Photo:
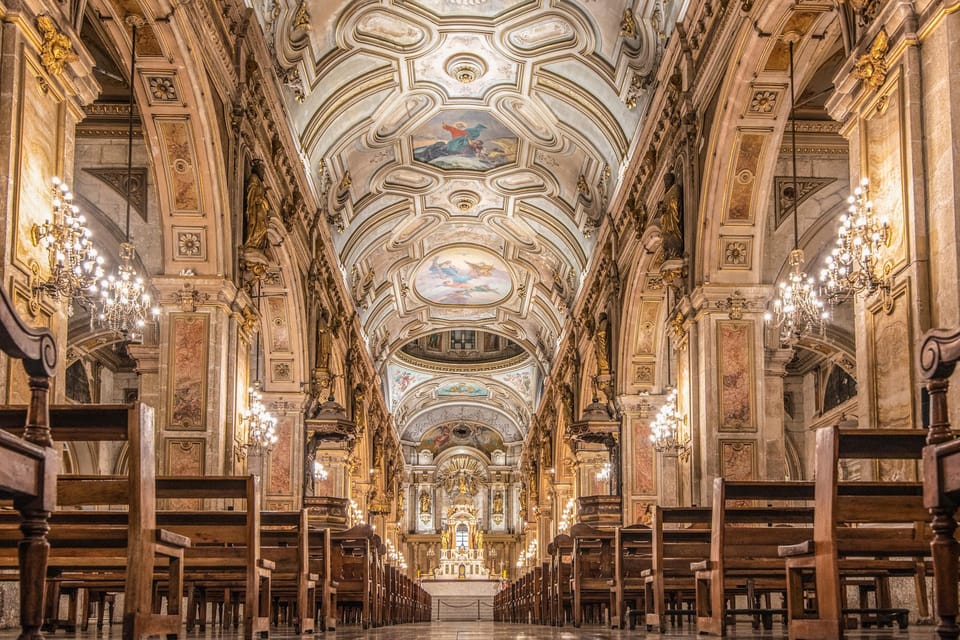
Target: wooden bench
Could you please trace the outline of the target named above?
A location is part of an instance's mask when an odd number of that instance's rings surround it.
[[[571,576],[571,585],[573,596],[573,627],[580,627],[585,618],[591,618],[594,623],[601,623],[605,611],[612,611],[610,585],[614,572],[614,534],[612,530],[602,530],[579,522],[571,528],[570,535],[573,541]],[[585,609],[588,605],[592,609],[593,616],[585,616]]]
[[[261,522],[260,518],[258,480],[255,476],[234,477],[224,476],[195,476],[191,477],[165,477],[157,479],[157,499],[241,500],[245,503],[242,511],[158,511],[157,518],[160,526],[191,538],[192,545],[185,555],[185,580],[195,593],[197,588],[222,590],[225,598],[232,599],[235,593],[243,592],[243,615],[244,637],[249,640],[258,635],[268,636],[272,572],[276,565],[263,556],[260,537]]]
[[[319,596],[316,602],[315,616],[319,622],[320,630],[336,631],[337,609],[337,592],[338,584],[333,577],[332,558],[333,554],[332,541],[332,532],[328,529],[310,529],[309,534],[309,568],[310,572],[319,576]]]
[[[320,580],[320,575],[310,570],[310,537],[307,509],[297,511],[283,512],[262,512],[260,516],[261,553],[263,557],[275,564],[271,577],[271,593],[273,597],[271,619],[278,625],[280,601],[292,601],[293,608],[292,621],[296,634],[314,633],[315,625],[317,584]]]
[[[734,623],[737,616],[746,615],[752,617],[754,627],[772,628],[773,615],[786,615],[786,609],[772,607],[769,602],[771,593],[786,593],[784,562],[777,553],[781,545],[798,543],[812,536],[813,508],[809,506],[742,506],[754,502],[784,501],[810,503],[814,496],[813,482],[788,482],[728,481],[716,477],[711,514],[711,548],[709,560],[690,564],[695,574],[697,630],[700,634],[726,636],[727,625]],[[734,606],[737,596],[746,598],[748,606],[741,608]],[[727,505],[732,501],[736,506]]]
[[[128,476],[62,476],[57,486],[57,503],[62,507],[125,505],[126,512],[57,512],[53,519],[57,540],[51,569],[60,572],[96,572],[100,581],[123,582],[124,599],[123,638],[144,638],[151,635],[180,636],[182,620],[179,599],[170,599],[167,615],[160,615],[160,603],[154,592],[154,580],[162,569],[169,584],[176,585],[182,578],[183,551],[190,546],[189,538],[161,528],[157,525],[153,408],[140,403],[133,405],[55,405],[50,408],[51,437],[60,442],[127,442]],[[27,411],[24,407],[0,407],[0,429],[8,430],[21,423]],[[89,518],[79,524],[66,518]]]
[[[652,535],[651,567],[645,576],[645,600],[644,609],[645,623],[648,631],[665,632],[667,619],[672,619],[675,623],[681,623],[684,616],[692,617],[694,613],[692,607],[684,611],[683,604],[694,602],[694,588],[695,574],[691,568],[691,564],[702,562],[710,557],[711,532],[709,528],[712,517],[710,507],[663,507],[657,506],[653,514]]]
[[[571,581],[573,541],[568,534],[559,534],[548,546],[548,554],[550,558],[550,584],[548,585],[550,605],[550,625],[563,627],[567,620],[572,620],[572,611],[573,601],[571,589]]]
[[[372,528],[366,524],[361,524],[342,532],[334,532],[332,542],[332,576],[337,585],[337,607],[342,613],[337,617],[342,621],[355,618],[365,630],[373,624],[373,603],[375,592],[375,568],[374,564],[375,538]]]
[[[614,555],[615,563],[614,578],[611,585],[611,594],[613,609],[611,613],[611,626],[615,628],[623,628],[626,621],[626,610],[630,602],[631,618],[635,620],[635,612],[642,613],[645,599],[645,581],[644,572],[650,569],[652,552],[652,531],[647,525],[634,525],[626,527],[619,527],[615,530],[614,543]],[[631,623],[631,628],[635,628],[635,623]]]
[[[58,460],[49,429],[49,380],[54,374],[57,363],[57,349],[50,330],[30,328],[21,320],[5,291],[0,287],[0,349],[12,359],[19,359],[29,379],[30,399],[29,406],[18,418],[15,434],[0,432],[0,498],[11,499],[21,518],[17,564],[19,569],[21,638],[42,638],[44,586],[49,546],[46,538],[48,514],[55,509]]]
[[[877,606],[870,609],[845,607],[842,579],[854,576],[887,578],[894,575],[912,576],[919,582],[921,612],[926,600],[923,558],[929,555],[930,536],[926,532],[925,520],[927,515],[922,499],[922,485],[916,482],[840,482],[840,459],[897,459],[916,460],[921,457],[926,435],[923,430],[847,429],[834,426],[821,428],[817,433],[815,467],[817,508],[812,539],[781,548],[788,575],[788,613],[791,639],[836,639],[842,637],[845,624],[844,616],[855,614],[896,620],[902,629],[907,623],[907,609],[895,609],[878,597]],[[807,608],[804,603],[810,592],[815,593],[816,609]]]

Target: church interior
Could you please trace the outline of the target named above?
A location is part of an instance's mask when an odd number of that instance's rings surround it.
[[[545,637],[552,626],[582,637],[737,635],[816,640],[847,637],[958,638],[960,447],[950,424],[960,416],[960,398],[949,384],[960,347],[960,0],[0,0],[0,498],[0,635],[37,640],[61,630],[121,634],[123,639],[338,634],[345,638],[430,637],[437,624],[480,625],[487,637]]]

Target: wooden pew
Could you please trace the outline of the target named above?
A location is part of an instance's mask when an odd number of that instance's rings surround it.
[[[271,592],[275,601],[285,598],[293,601],[293,625],[297,634],[313,633],[315,629],[316,596],[319,574],[312,572],[310,565],[310,536],[307,509],[297,511],[283,512],[262,512],[260,518],[261,551],[263,557],[274,563],[275,567],[271,577]]]
[[[182,578],[183,551],[190,546],[189,538],[158,527],[156,516],[156,494],[153,408],[140,403],[133,405],[55,405],[50,408],[51,436],[58,441],[127,442],[129,476],[63,476],[57,487],[57,501],[60,506],[80,507],[85,506],[126,505],[128,509],[117,516],[103,512],[93,512],[88,516],[56,513],[56,522],[65,537],[54,556],[58,570],[95,570],[108,572],[104,579],[110,581],[122,580],[125,586],[123,638],[144,638],[151,635],[180,636],[182,620],[179,599],[169,601],[167,615],[161,615],[153,587],[156,574],[166,566],[166,579],[175,586]],[[87,534],[71,532],[68,517],[123,518],[123,523],[113,520],[105,523],[106,528],[98,532],[95,540],[79,550],[75,544],[89,538],[90,523],[86,523]],[[25,407],[0,407],[0,429],[8,430],[21,423],[27,413]],[[103,551],[99,556],[90,550],[99,547]]]
[[[920,459],[927,434],[923,430],[844,429],[834,426],[821,428],[817,433],[815,466],[817,507],[812,538],[779,550],[786,561],[788,580],[788,615],[790,623],[789,638],[836,639],[843,636],[844,614],[853,614],[895,617],[902,628],[907,624],[907,609],[891,609],[888,603],[879,602],[873,610],[845,608],[841,579],[845,576],[886,577],[892,575],[916,576],[922,584],[925,573],[922,559],[929,554],[930,537],[925,530],[926,511],[922,499],[922,485],[916,482],[840,482],[840,459]],[[804,600],[811,588],[816,592],[817,611],[806,610]],[[906,561],[892,558],[915,558]]]
[[[614,547],[615,570],[611,588],[611,594],[613,609],[611,613],[611,627],[616,628],[624,628],[626,612],[628,600],[631,604],[631,618],[635,620],[635,612],[643,613],[645,586],[644,572],[650,569],[652,552],[652,531],[647,525],[633,525],[626,527],[619,527],[615,530]],[[631,629],[636,626],[631,622]]]
[[[332,542],[332,576],[337,585],[337,607],[344,612],[340,619],[346,621],[348,611],[357,611],[362,628],[367,629],[373,624],[373,611],[375,595],[375,579],[374,536],[372,528],[364,523],[342,532],[334,532]]]
[[[695,573],[697,627],[698,633],[725,636],[727,624],[735,620],[737,615],[747,615],[753,618],[755,629],[761,622],[766,629],[772,628],[772,617],[776,614],[786,615],[786,610],[759,603],[760,596],[768,599],[771,592],[786,592],[786,584],[783,560],[778,556],[779,545],[799,543],[812,535],[813,509],[809,506],[754,507],[728,506],[728,500],[740,505],[750,501],[801,501],[809,504],[814,498],[814,487],[812,482],[736,482],[715,478],[711,517],[711,550],[709,560],[690,564]],[[738,596],[747,596],[747,605],[744,609],[728,605]]]
[[[665,507],[657,506],[653,516],[652,537],[651,567],[645,576],[645,622],[648,631],[665,632],[668,617],[681,622],[683,615],[692,615],[693,611],[686,612],[682,610],[683,603],[693,601],[695,575],[690,565],[710,559],[711,526],[711,508],[703,507]],[[673,608],[668,608],[668,600]]]
[[[328,529],[310,529],[309,534],[309,568],[310,572],[319,576],[319,597],[316,603],[316,609],[315,613],[320,625],[320,630],[336,631],[337,609],[337,582],[333,579],[332,558],[332,532]]]
[[[20,360],[29,379],[30,403],[15,425],[17,433],[0,432],[0,497],[12,500],[22,519],[19,529],[22,535],[18,543],[18,560],[20,595],[20,614],[21,638],[42,638],[44,585],[49,547],[46,537],[48,515],[55,507],[58,460],[49,429],[48,398],[49,380],[54,374],[57,364],[57,349],[50,330],[29,328],[20,318],[5,291],[0,287],[0,348],[9,358]]]
[[[584,607],[590,605],[595,611],[595,622],[601,622],[604,608],[612,611],[611,603],[610,582],[613,578],[614,566],[613,531],[598,529],[579,522],[571,528],[570,535],[573,541],[571,576],[571,586],[573,594],[573,626],[579,628],[585,619]]]
[[[163,477],[157,479],[157,499],[168,499],[244,500],[243,511],[161,511],[157,513],[158,523],[165,528],[189,537],[192,541],[191,548],[185,553],[185,580],[208,588],[221,587],[226,591],[243,591],[244,637],[249,640],[258,635],[269,635],[269,608],[271,600],[271,581],[275,563],[263,557],[260,538],[261,516],[259,501],[258,479],[254,476],[237,477],[217,476],[195,476],[191,477]]]
[[[550,574],[551,580],[549,586],[550,612],[550,624],[554,626],[563,626],[567,620],[572,620],[572,607],[573,600],[570,586],[573,544],[572,538],[566,534],[559,534],[548,546],[548,553],[551,567]]]
[[[960,506],[960,440],[953,433],[950,422],[947,401],[949,382],[960,356],[960,330],[932,329],[924,335],[918,355],[918,366],[921,376],[925,380],[929,398],[929,427],[923,458],[924,503],[932,517],[931,527],[933,535],[931,550],[933,562],[935,606],[939,620],[936,630],[937,637],[942,640],[955,640],[960,637],[958,595],[958,577],[960,570],[960,548],[956,541],[957,511]]]

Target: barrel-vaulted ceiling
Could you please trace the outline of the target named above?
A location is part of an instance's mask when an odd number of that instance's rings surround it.
[[[325,203],[333,240],[374,356],[381,365],[402,438],[407,428],[422,433],[469,407],[500,416],[498,430],[507,442],[522,439],[537,393],[523,394],[496,379],[497,367],[448,367],[444,374],[419,369],[399,357],[399,349],[413,339],[449,329],[481,329],[501,335],[524,347],[529,355],[514,370],[530,371],[535,382],[546,370],[594,248],[594,234],[616,189],[642,118],[653,71],[678,0],[258,0],[252,3],[275,56],[295,134],[317,191]],[[475,382],[489,393],[470,397],[437,396],[436,388],[444,382]],[[399,370],[411,371],[416,383],[398,392]]]

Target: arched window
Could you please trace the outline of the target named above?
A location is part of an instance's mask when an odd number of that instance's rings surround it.
[[[469,543],[468,534],[469,536],[468,527],[464,524],[459,524],[456,529],[456,537],[455,546],[456,548],[465,547],[469,547]]]

